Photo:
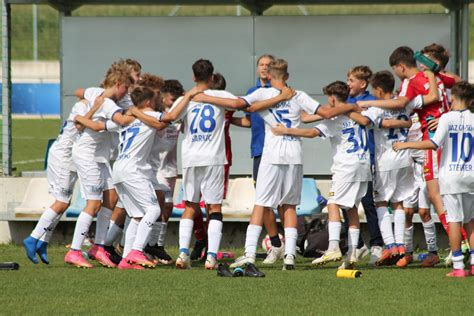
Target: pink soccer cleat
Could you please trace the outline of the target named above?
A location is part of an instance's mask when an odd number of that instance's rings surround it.
[[[69,250],[64,259],[65,263],[81,268],[93,268],[93,267],[83,256],[82,252],[80,250],[76,250],[70,249],[72,250]]]
[[[125,259],[122,259],[118,265],[117,268],[120,270],[126,270],[130,269],[137,270],[144,270],[145,268],[137,264],[132,264],[128,263]]]
[[[471,268],[470,272],[471,270],[471,276],[474,276],[474,265],[472,265]]]
[[[125,259],[128,263],[133,264],[137,264],[144,267],[154,268],[155,264],[147,258],[143,252],[136,250],[132,250],[126,257]]]
[[[90,248],[88,252],[88,256],[91,260],[95,260],[96,258],[96,254],[98,250],[100,247],[95,244],[93,244],[91,248]]]
[[[469,276],[469,272],[464,270],[465,269],[453,269],[450,273],[446,274],[446,276],[451,277],[456,277],[461,278]]]
[[[111,260],[109,257],[111,255],[102,247],[97,247],[97,250],[95,254],[95,261],[96,259],[98,263],[105,267],[110,268],[115,268],[116,266]]]

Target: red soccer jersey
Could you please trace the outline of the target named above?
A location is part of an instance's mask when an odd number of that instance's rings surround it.
[[[443,93],[445,98],[445,103],[443,104],[443,108],[444,112],[448,112],[450,109],[450,98],[449,98],[447,89],[451,89],[454,85],[456,82],[455,78],[451,76],[444,73],[440,73],[436,76],[443,82],[445,89],[444,91],[440,91],[440,94]]]
[[[418,114],[423,134],[423,139],[428,139],[428,132],[426,119],[428,116],[432,116],[435,118],[439,118],[442,114],[444,110],[444,104],[448,105],[447,100],[444,84],[441,80],[437,80],[438,84],[438,89],[443,93],[440,93],[440,97],[441,101],[439,101],[423,106],[423,108],[414,111]],[[411,102],[417,95],[427,95],[429,92],[429,80],[425,76],[423,72],[418,72],[417,74],[408,79],[405,79],[402,83],[399,96],[408,98]]]

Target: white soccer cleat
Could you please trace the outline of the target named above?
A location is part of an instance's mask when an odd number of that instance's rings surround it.
[[[241,267],[248,263],[255,264],[255,257],[252,257],[244,255],[237,258],[234,263],[231,264],[230,267],[231,268]]]
[[[214,256],[208,254],[205,262],[205,266],[204,264],[206,270],[213,270],[217,269],[218,265],[217,260]]]
[[[355,268],[355,264],[358,262],[357,253],[356,251],[355,253],[351,254],[347,253],[345,257],[344,256],[344,260],[341,265],[338,269],[353,269]]]
[[[176,268],[179,269],[190,269],[191,267],[190,256],[183,252],[181,252],[178,257],[176,261]]]
[[[337,250],[331,251],[329,250],[325,251],[323,255],[321,257],[316,259],[312,261],[312,264],[315,265],[320,266],[318,265],[323,265],[330,262],[336,262],[342,260],[342,254],[340,250],[339,249]]]
[[[356,249],[356,256],[358,261],[360,261],[365,257],[369,255],[369,250],[365,244],[364,244],[362,248],[358,249]]]
[[[375,265],[376,263],[382,255],[383,249],[382,247],[378,246],[372,246],[370,250],[370,255],[369,264],[371,265]]]
[[[263,262],[263,264],[269,264],[267,265],[274,264],[277,260],[285,258],[284,257],[284,247],[283,245],[279,247],[273,247],[273,246],[268,250],[267,255],[267,256]]]
[[[295,256],[291,255],[286,255],[283,260],[283,271],[290,270],[294,270],[295,268]]]

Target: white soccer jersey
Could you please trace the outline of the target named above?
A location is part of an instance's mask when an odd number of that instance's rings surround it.
[[[279,136],[273,134],[271,128],[278,124],[282,124],[289,128],[298,128],[301,124],[300,115],[302,110],[310,114],[314,114],[320,105],[319,103],[310,97],[304,91],[296,91],[296,95],[288,101],[284,101],[277,104],[272,108],[259,112],[265,122],[265,135],[264,146],[262,156],[262,163],[275,164],[303,164],[302,141],[300,137],[290,136],[287,135]],[[280,91],[274,88],[269,88],[265,89],[259,89],[247,96],[242,98],[250,105],[256,102],[269,99],[279,95]]]
[[[105,131],[101,131],[97,132],[90,129],[86,128],[81,135],[73,147],[73,154],[77,159],[93,161],[104,163],[109,162],[110,158],[112,141],[109,132]],[[111,99],[105,98],[103,103],[93,116],[91,120],[105,122],[108,120],[112,120],[113,115],[121,110]],[[87,96],[90,105],[92,106],[95,100],[101,93],[99,88],[88,88],[84,95]]]
[[[387,110],[376,107],[372,107],[361,113],[373,122],[374,132],[375,151],[376,159],[376,171],[387,171],[399,169],[411,166],[412,162],[409,151],[401,151],[397,152],[393,150],[392,145],[395,141],[405,142],[408,135],[408,128],[393,128],[387,129],[381,127],[382,121],[386,119],[410,120],[410,115],[412,111],[411,106],[407,105],[404,110]]]
[[[184,129],[184,139],[182,143],[182,168],[202,166],[225,165],[227,162],[225,155],[224,128],[224,117],[225,109],[206,103],[200,103],[191,101],[182,113],[179,119],[183,119]],[[226,98],[236,98],[233,94],[220,90],[206,90],[204,93],[211,96]]]
[[[72,160],[72,149],[73,145],[78,138],[80,133],[75,126],[74,122],[76,115],[84,115],[88,112],[89,108],[88,104],[81,102],[76,102],[74,106],[72,107],[71,112],[62,127],[59,135],[49,150],[48,158],[49,162],[54,160],[58,162],[67,169],[74,171],[76,170],[75,166]]]
[[[117,106],[118,106],[124,110],[128,110],[130,107],[134,106],[133,102],[132,101],[130,93],[127,93],[124,97],[117,102]]]
[[[120,129],[120,139],[119,150],[117,158],[113,168],[113,179],[114,183],[118,183],[135,179],[147,179],[151,180],[154,177],[151,166],[149,163],[149,157],[156,133],[156,130],[136,118],[131,124]],[[159,120],[163,113],[157,112],[149,111],[144,113]]]
[[[94,99],[99,95],[100,95],[104,92],[104,88],[92,87],[90,88],[85,89],[84,94],[84,99],[88,100],[89,102],[93,99]],[[126,110],[128,109],[134,105],[131,99],[131,96],[128,92],[125,96],[116,103],[118,107],[123,108],[121,109]],[[93,106],[92,102],[90,106]]]
[[[339,116],[329,120],[323,120],[314,127],[321,132],[321,138],[329,138],[331,145],[333,159],[333,163],[331,169],[333,181],[346,182],[362,182],[371,180],[370,159],[370,155],[368,151],[368,141],[365,127],[358,124],[346,116]]]
[[[431,141],[438,147],[442,147],[439,180],[441,194],[474,193],[474,170],[473,166],[474,146],[474,114],[467,110],[461,111],[452,111],[445,114],[440,118],[436,132]]]

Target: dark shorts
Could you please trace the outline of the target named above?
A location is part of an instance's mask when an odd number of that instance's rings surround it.
[[[253,174],[254,186],[255,186],[258,175],[258,172],[261,160],[261,156],[257,156],[253,158]]]

